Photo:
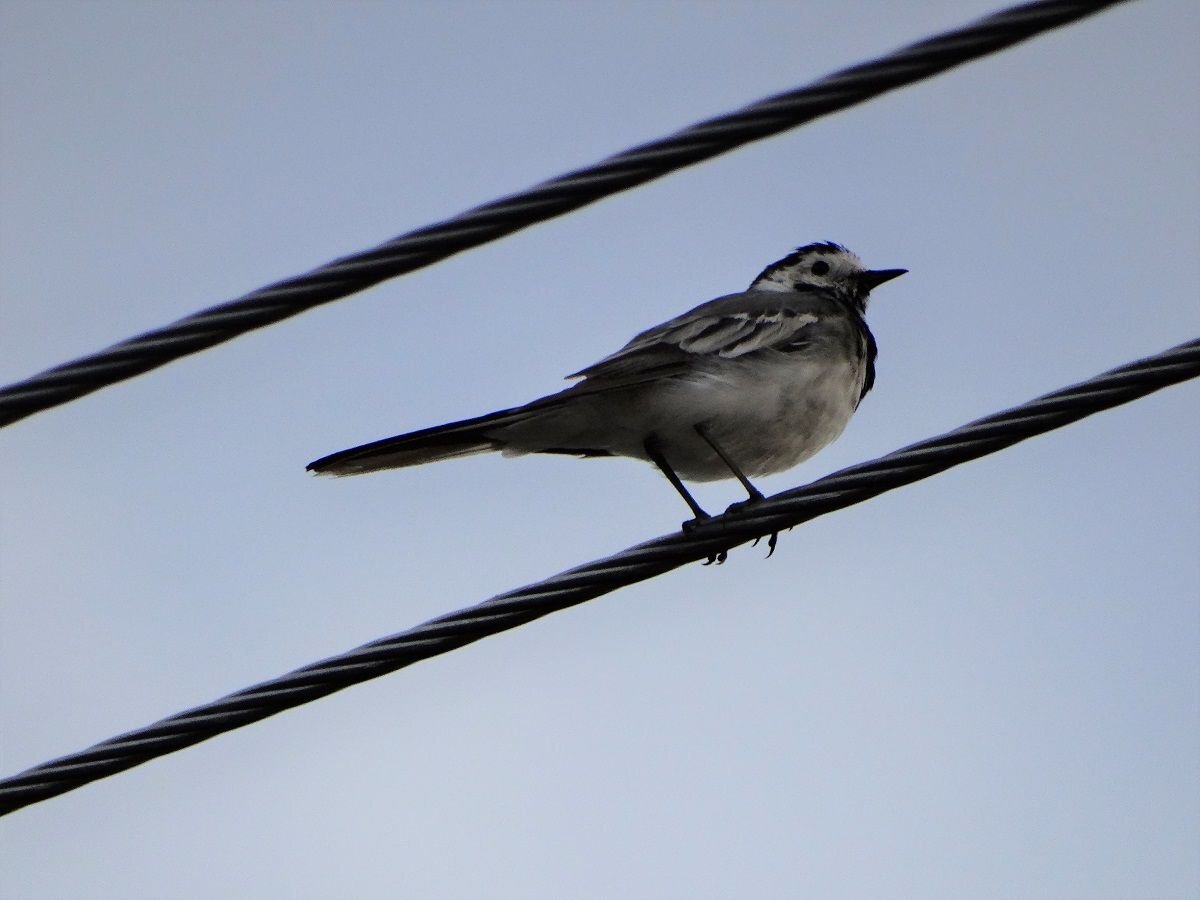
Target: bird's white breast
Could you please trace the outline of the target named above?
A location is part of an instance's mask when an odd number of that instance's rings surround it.
[[[668,457],[684,479],[704,481],[731,477],[728,468],[695,436],[693,423],[704,422],[710,433],[747,475],[764,475],[786,470],[807,459],[840,435],[858,405],[866,370],[861,360],[834,353],[781,354],[770,355],[751,366],[736,362],[709,366],[702,375],[671,385],[660,409],[675,421],[664,438]]]

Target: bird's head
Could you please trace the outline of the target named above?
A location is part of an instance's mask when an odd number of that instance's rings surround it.
[[[834,292],[852,302],[861,312],[865,310],[870,292],[874,287],[906,273],[906,269],[868,270],[857,255],[840,245],[830,242],[820,242],[801,246],[784,258],[770,264],[751,283],[751,290],[790,291],[821,290]]]

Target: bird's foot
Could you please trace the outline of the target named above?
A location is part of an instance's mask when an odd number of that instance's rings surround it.
[[[759,502],[759,498],[749,498],[749,499],[735,502],[730,504],[725,511],[725,515],[736,516],[751,508]]]
[[[739,501],[732,504],[726,509],[726,515],[737,516],[746,512],[766,498],[759,494],[743,501]],[[768,552],[765,558],[769,559],[775,552],[778,540],[778,531],[771,533],[768,538]],[[765,535],[761,535],[753,540],[752,546],[757,546]]]
[[[705,514],[682,523],[682,531],[686,534],[691,534],[700,526],[713,518],[711,515]],[[720,565],[726,562],[728,555],[728,551],[723,549],[713,554],[709,555],[703,565]]]

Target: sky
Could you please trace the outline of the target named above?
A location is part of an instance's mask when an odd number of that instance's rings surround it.
[[[784,533],[776,556],[739,548],[722,567],[693,565],[97,782],[0,819],[0,895],[6,898],[429,897],[1186,898],[1200,891],[1200,388],[1189,382]],[[801,467],[760,481],[768,494],[801,484],[1200,335],[1199,6],[1186,0],[1142,0],[451,259],[10,426],[0,434],[0,771],[6,775],[677,528],[687,510],[652,467],[626,460],[483,456],[351,479],[313,479],[304,464],[346,446],[531,400],[656,322],[747,284],[763,266],[810,240],[841,241],[874,267],[911,270],[876,292],[868,318],[880,346],[877,383],[841,439]],[[0,380],[4,385],[213,304],[995,10],[982,2],[33,2],[2,0],[0,19]],[[700,502],[717,509],[741,496],[731,481],[696,486]]]

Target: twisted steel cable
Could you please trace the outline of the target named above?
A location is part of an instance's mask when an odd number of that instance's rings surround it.
[[[690,531],[661,537],[461,610],[257,685],[0,781],[0,816],[7,813],[302,704],[654,576],[905,485],[1181,381],[1200,376],[1200,338],[957,429],[715,518]]]
[[[1009,8],[971,25],[914,44],[879,59],[842,70],[802,88],[762,100],[733,113],[706,120],[667,137],[627,151],[436,224],[409,232],[373,249],[333,261],[308,273],[275,283],[72,362],[66,363],[0,390],[0,427],[241,335],[436,262],[458,252],[482,244],[759,139],[770,136],[1020,42],[1042,32],[1084,18],[1125,0],[1045,0]]]

